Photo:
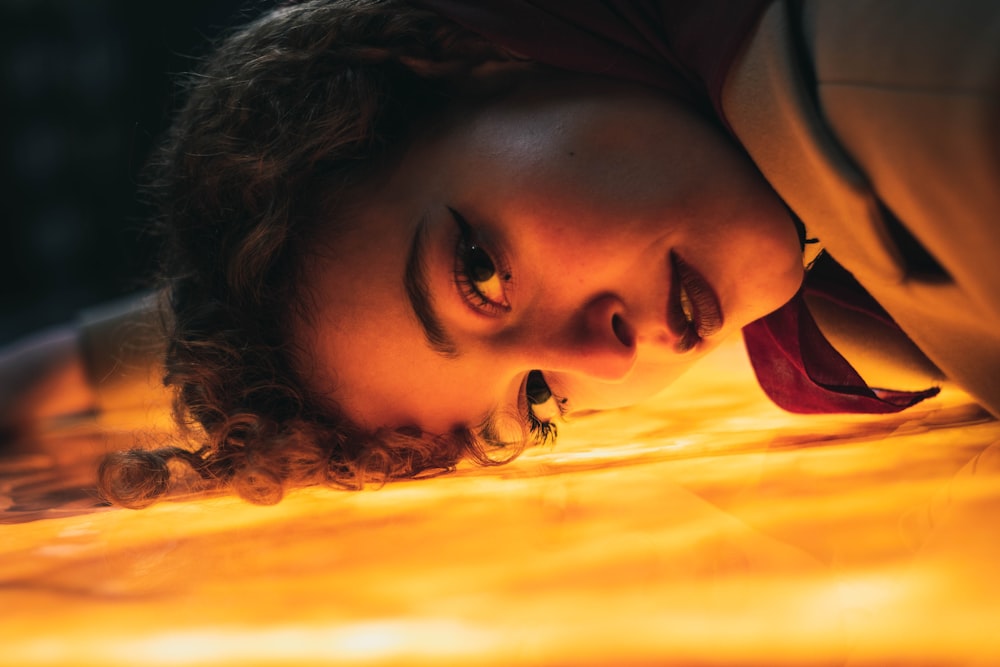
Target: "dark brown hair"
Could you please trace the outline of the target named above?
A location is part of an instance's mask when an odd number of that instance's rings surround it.
[[[196,445],[124,452],[107,456],[99,472],[99,491],[112,502],[131,507],[145,506],[171,489],[174,479],[195,472],[201,486],[231,489],[252,503],[278,503],[287,487],[323,483],[349,488],[449,470],[464,456],[485,464],[508,461],[519,453],[521,444],[486,446],[466,430],[435,436],[407,430],[364,431],[339,415],[335,407],[304,390],[291,369],[294,351],[282,324],[308,306],[299,286],[304,249],[321,211],[325,224],[346,222],[352,192],[404,148],[411,133],[447,102],[457,82],[482,63],[507,58],[484,41],[431,13],[414,8],[398,0],[326,0],[282,6],[227,38],[189,81],[188,97],[151,169],[150,189],[162,213],[157,223],[165,238],[165,293],[169,296],[165,383],[176,388],[175,415]]]

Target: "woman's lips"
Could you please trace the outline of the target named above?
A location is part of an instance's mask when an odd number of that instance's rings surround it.
[[[723,324],[723,315],[717,295],[708,281],[695,269],[678,256],[676,252],[670,251],[670,261],[672,270],[670,290],[667,307],[667,325],[677,338],[674,348],[680,354],[692,349],[703,339],[718,333]]]

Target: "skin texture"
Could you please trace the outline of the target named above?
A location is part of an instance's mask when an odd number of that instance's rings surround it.
[[[522,419],[528,409],[523,390],[529,372],[538,369],[569,411],[610,408],[633,403],[660,391],[726,336],[783,304],[796,292],[803,275],[797,234],[781,203],[745,157],[718,130],[668,98],[646,89],[599,79],[561,75],[554,79],[524,75],[516,84],[482,102],[457,105],[436,128],[424,133],[370,188],[346,225],[330,222],[305,270],[312,314],[291,324],[298,352],[297,370],[309,387],[332,399],[347,416],[368,427],[414,427],[436,434],[460,426],[477,428],[490,413]],[[707,280],[718,297],[724,320],[722,330],[681,354],[666,319],[673,251]],[[461,236],[453,210],[472,227],[474,243],[488,253],[497,269],[497,279],[477,284],[502,307],[485,307],[455,280]],[[403,277],[419,230],[428,300],[452,346],[447,354],[431,345],[408,297]]]

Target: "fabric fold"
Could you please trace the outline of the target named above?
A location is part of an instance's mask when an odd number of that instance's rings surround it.
[[[940,390],[936,387],[914,392],[870,388],[850,364],[829,342],[820,330],[804,300],[804,287],[793,299],[773,313],[749,324],[743,330],[745,344],[759,384],[771,400],[780,407],[794,413],[810,414],[827,413],[895,413],[938,394]]]

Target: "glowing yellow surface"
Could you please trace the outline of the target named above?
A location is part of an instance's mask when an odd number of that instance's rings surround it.
[[[124,435],[63,434],[38,454],[7,459],[0,468],[0,493],[9,499],[0,536],[0,665],[205,665],[348,664],[504,665],[741,664],[1000,664],[1000,427],[953,390],[903,415],[884,417],[794,417],[771,407],[755,386],[737,342],[726,347],[658,401],[628,410],[589,417],[563,427],[559,445],[527,453],[513,465],[495,469],[464,468],[452,476],[355,494],[315,488],[294,493],[275,508],[253,507],[227,497],[163,503],[143,511],[96,509],[84,489],[92,473],[85,464],[94,451],[120,443]]]

